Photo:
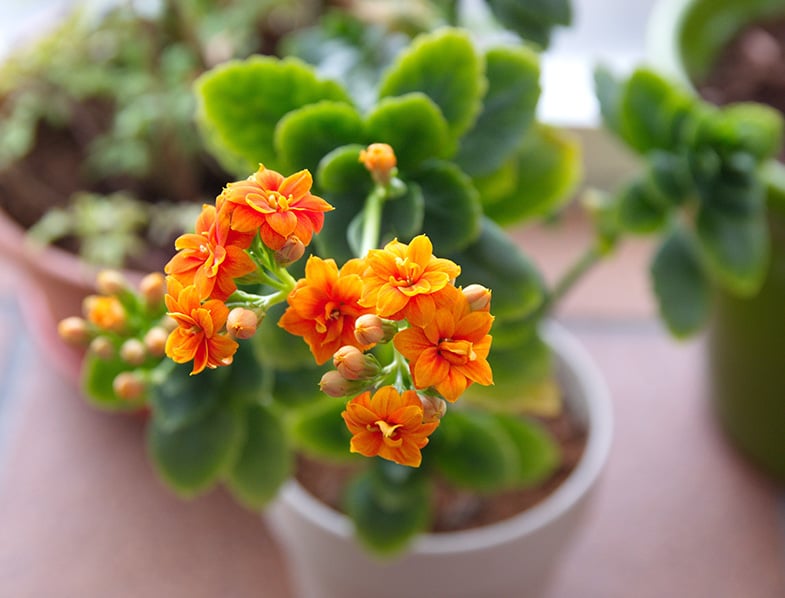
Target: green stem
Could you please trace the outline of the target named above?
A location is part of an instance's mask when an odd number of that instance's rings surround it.
[[[363,229],[360,247],[360,257],[365,256],[369,250],[378,247],[381,227],[382,208],[388,194],[386,188],[378,184],[369,195],[366,200],[364,211]]]
[[[552,311],[557,303],[576,285],[591,268],[601,260],[603,255],[595,245],[593,245],[583,253],[562,276],[556,283],[539,309],[533,314],[533,318],[540,319]]]

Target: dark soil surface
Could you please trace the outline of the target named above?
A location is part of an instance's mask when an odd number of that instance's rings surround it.
[[[743,101],[755,101],[774,107],[785,115],[785,18],[753,24],[742,30],[720,54],[705,80],[698,85],[699,92],[707,101],[719,105]],[[780,156],[781,161],[785,161],[785,149]]]
[[[432,511],[433,515],[431,531],[438,532],[455,531],[477,527],[505,520],[541,502],[557,489],[575,468],[580,460],[586,447],[587,437],[586,431],[579,426],[569,412],[565,410],[559,417],[540,420],[554,436],[561,448],[563,459],[559,469],[546,481],[537,487],[511,491],[486,496],[455,488],[440,480],[437,484]],[[342,496],[348,479],[357,468],[346,466],[326,465],[302,457],[298,463],[297,479],[310,493],[335,509],[341,511]]]

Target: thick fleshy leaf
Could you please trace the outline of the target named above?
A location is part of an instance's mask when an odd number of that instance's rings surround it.
[[[528,0],[524,2],[520,0],[486,0],[494,15],[505,28],[516,32],[524,39],[545,48],[549,46],[552,29],[558,25],[568,26],[572,20],[572,8],[569,0]]]
[[[696,229],[703,258],[713,279],[726,289],[741,296],[748,296],[757,292],[764,279],[769,255],[769,238],[765,215],[764,193],[759,181],[752,179],[746,187],[736,187],[723,184],[720,179],[714,189],[702,190],[706,195],[697,216]]]
[[[286,370],[295,370],[313,364],[313,357],[308,346],[302,338],[289,333],[277,325],[278,322],[288,304],[284,303],[273,306],[269,309],[265,318],[264,325],[260,326],[257,332],[251,340],[252,345],[259,363],[272,368]]]
[[[323,101],[288,112],[278,123],[274,132],[274,145],[277,152],[280,165],[284,172],[294,172],[305,168],[315,173],[321,159],[337,147],[362,140],[364,126],[360,115],[352,106],[339,102]]]
[[[554,473],[561,463],[561,451],[553,436],[541,425],[532,420],[513,415],[497,414],[494,418],[512,441],[517,451],[518,469],[514,478],[510,483],[510,487],[530,487],[545,481]]]
[[[479,113],[486,85],[482,60],[478,56],[468,34],[458,29],[442,28],[435,32],[418,36],[406,51],[402,52],[393,64],[383,75],[379,90],[379,97],[398,96],[413,92],[422,92],[433,100],[440,109],[448,123],[452,136],[456,140],[470,128]]]
[[[503,225],[508,225],[525,219],[544,216],[554,212],[572,198],[583,173],[581,149],[577,139],[564,132],[552,127],[538,123],[530,128],[515,159],[517,183],[511,193],[501,197],[494,197],[486,195],[482,197],[486,216]]]
[[[544,282],[539,272],[514,242],[498,225],[487,219],[483,219],[479,238],[460,252],[448,256],[461,266],[461,274],[456,284],[466,286],[473,283],[482,284],[493,291],[492,311],[498,319],[520,319],[530,314],[541,305],[544,298]]]
[[[529,48],[521,46],[510,46],[490,49],[486,54],[486,73],[488,88],[483,100],[482,111],[471,129],[461,138],[459,150],[455,160],[465,172],[472,176],[487,174],[496,171],[521,144],[527,129],[533,120],[540,92],[539,79],[539,60],[537,54]]]
[[[420,186],[425,203],[425,210],[423,226],[424,232],[431,238],[436,255],[442,255],[460,250],[476,239],[480,233],[480,222],[482,213],[479,196],[470,179],[455,165],[445,162],[433,162],[411,178]]]
[[[274,399],[278,405],[287,408],[294,408],[312,403],[323,399],[325,395],[320,390],[319,383],[327,366],[317,367],[314,362],[311,367],[289,370],[275,370],[274,375],[274,382],[272,393]]]
[[[364,146],[360,144],[348,144],[337,148],[326,155],[319,164],[314,179],[315,185],[318,189],[335,193],[355,192],[366,196],[373,187],[373,182],[369,173],[359,160],[359,155]]]
[[[298,449],[317,458],[341,462],[358,458],[355,454],[350,453],[350,442],[352,436],[341,416],[346,404],[345,399],[325,397],[309,405],[305,405],[291,412],[290,424],[289,428],[293,442]]]
[[[89,353],[84,360],[81,373],[82,387],[90,404],[100,409],[111,411],[137,411],[145,405],[147,397],[143,396],[135,400],[120,399],[114,392],[113,383],[116,376],[125,371],[129,370],[130,366],[119,358],[107,361]]]
[[[618,215],[620,224],[624,230],[639,234],[648,234],[658,231],[666,224],[669,213],[669,207],[667,199],[661,196],[652,185],[648,185],[645,181],[637,180],[623,187],[618,195],[619,207]]]
[[[346,512],[353,521],[358,539],[372,551],[380,555],[388,556],[402,551],[419,533],[424,532],[430,518],[430,498],[431,488],[426,477],[421,471],[390,463],[378,461],[375,466],[357,476],[348,488],[345,500]]]
[[[366,119],[366,135],[369,142],[381,142],[389,144],[395,152],[399,169],[403,174],[414,169],[427,159],[447,157],[453,149],[447,122],[436,104],[424,93],[409,93],[398,97],[383,98],[368,115]]]
[[[294,462],[292,453],[289,447],[283,423],[278,415],[269,409],[260,405],[251,405],[246,408],[245,422],[246,426],[243,445],[239,455],[226,480],[229,489],[238,500],[250,508],[260,508],[274,497],[280,487],[292,472]]]
[[[243,61],[232,61],[215,68],[201,76],[196,83],[196,90],[199,100],[199,123],[217,159],[235,169],[242,166],[241,174],[255,171],[260,162],[271,168],[279,168],[273,142],[275,127],[280,119],[290,111],[324,100],[351,103],[347,93],[338,83],[318,79],[312,67],[296,59],[280,59],[256,56]]]
[[[176,365],[160,383],[151,385],[149,393],[149,400],[156,426],[167,431],[173,431],[193,422],[215,407],[221,396],[220,390],[221,382],[226,381],[226,371],[222,369],[205,371],[197,376],[190,376],[192,364]]]
[[[622,82],[607,68],[603,66],[598,66],[594,71],[593,75],[595,92],[598,102],[604,125],[611,131],[620,136],[621,134],[620,112],[621,98],[623,87]]]
[[[245,428],[242,413],[239,409],[227,403],[220,403],[197,420],[174,430],[168,430],[162,427],[153,420],[148,424],[147,439],[148,451],[155,468],[162,479],[179,495],[185,497],[192,497],[209,488],[223,477],[234,464],[243,441]]]
[[[653,287],[658,303],[660,314],[671,332],[677,337],[685,337],[700,330],[706,322],[710,311],[710,289],[700,259],[697,243],[693,236],[681,226],[674,224],[655,254],[651,267]]]
[[[782,147],[783,135],[783,117],[776,109],[760,104],[749,102],[727,106],[715,113],[708,124],[713,146],[722,151],[725,156],[737,152],[747,152],[758,162],[774,157]]]
[[[454,409],[449,411],[432,437],[432,445],[428,450],[428,459],[447,480],[456,486],[480,492],[494,492],[508,487],[517,474],[519,466],[517,447],[493,415],[482,411],[465,409],[461,410]]]

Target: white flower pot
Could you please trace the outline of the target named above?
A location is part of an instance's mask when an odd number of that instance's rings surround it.
[[[554,352],[558,371],[570,408],[587,427],[588,441],[584,455],[573,472],[555,492],[538,505],[505,521],[472,530],[422,535],[407,553],[394,560],[381,560],[366,552],[354,538],[350,520],[313,497],[295,481],[289,482],[265,514],[266,521],[285,554],[293,587],[300,598],[410,598],[423,597],[476,598],[537,596],[557,567],[560,555],[580,526],[591,493],[607,460],[612,437],[612,412],[607,390],[600,374],[586,353],[566,331],[554,324],[547,324],[543,334]]]

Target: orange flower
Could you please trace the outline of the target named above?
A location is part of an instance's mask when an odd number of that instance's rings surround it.
[[[472,311],[466,297],[457,289],[450,287],[451,309],[439,310],[431,322],[423,327],[410,327],[399,332],[393,339],[394,346],[409,362],[410,370],[415,387],[419,389],[433,387],[448,401],[453,402],[474,382],[485,385],[493,384],[492,372],[487,360],[492,338],[488,333],[494,318],[486,311]]]
[[[185,363],[194,360],[192,375],[202,372],[206,367],[213,368],[231,364],[238,346],[236,342],[221,332],[224,327],[229,311],[223,302],[213,299],[202,303],[195,285],[184,286],[172,277],[168,277],[168,293],[165,298],[168,314],[179,325],[168,336],[165,348],[166,355],[177,363]]]
[[[244,250],[249,247],[254,237],[254,233],[241,233],[229,229],[228,215],[217,213],[214,206],[204,205],[201,214],[197,220],[195,233],[181,235],[175,242],[175,246],[179,251],[164,268],[166,273],[173,276],[184,286],[194,285],[198,291],[200,299],[211,297],[222,301],[229,297],[237,288],[234,279],[254,271],[256,267],[252,259]]]
[[[378,316],[394,320],[407,319],[414,325],[424,325],[433,318],[436,310],[447,307],[441,291],[446,287],[460,274],[460,267],[450,260],[434,257],[432,253],[432,243],[426,235],[418,235],[407,245],[394,240],[386,245],[383,250],[374,249],[369,251],[365,261],[369,267],[364,276],[365,286],[360,305],[374,307]]]
[[[115,296],[104,296],[92,295],[85,298],[83,307],[87,320],[98,327],[103,330],[115,332],[123,332],[127,321],[127,314],[119,299]]]
[[[355,321],[360,315],[370,312],[367,308],[360,306],[359,301],[363,284],[361,275],[365,269],[364,263],[357,259],[349,260],[339,271],[333,259],[324,260],[312,255],[306,263],[305,278],[299,280],[287,299],[289,306],[279,321],[279,325],[292,334],[302,336],[310,348],[317,363],[323,364],[342,346],[351,345],[366,351],[371,345],[362,345],[356,339],[354,333]]]
[[[372,143],[366,148],[360,151],[359,160],[372,175],[375,181],[380,184],[385,185],[389,184],[393,169],[395,168],[397,161],[395,154],[391,146],[385,143]]]
[[[368,457],[378,456],[402,465],[417,467],[421,462],[421,449],[429,443],[429,435],[439,426],[439,420],[423,424],[423,408],[418,394],[412,390],[407,390],[400,394],[393,386],[386,386],[377,390],[372,397],[369,390],[349,401],[342,415],[347,426],[353,435],[350,445],[351,452],[358,453]]]
[[[311,194],[312,177],[309,171],[303,170],[285,178],[279,173],[260,165],[258,171],[245,180],[228,184],[219,198],[220,207],[231,212],[231,227],[237,231],[248,232],[259,230],[261,238],[265,245],[274,250],[280,249],[292,234],[307,247],[313,235],[321,230],[324,220],[324,213],[333,209],[331,205],[321,198]]]

